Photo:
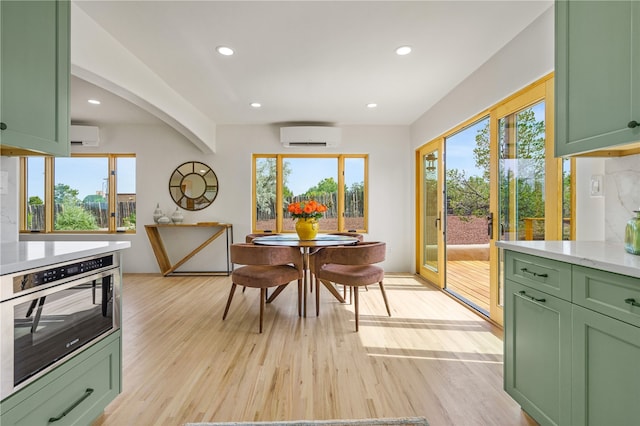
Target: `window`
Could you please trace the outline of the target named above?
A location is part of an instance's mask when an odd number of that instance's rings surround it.
[[[366,172],[368,156],[364,155],[254,155],[254,200],[253,232],[293,232],[295,224],[286,209],[291,202],[313,199],[326,205],[328,209],[323,218],[319,220],[321,232],[338,232],[353,231],[366,232],[367,228],[366,214],[367,196]]]
[[[22,175],[21,230],[33,232],[120,232],[135,231],[136,225],[135,156],[130,154],[76,155],[69,157],[26,157],[21,160]]]

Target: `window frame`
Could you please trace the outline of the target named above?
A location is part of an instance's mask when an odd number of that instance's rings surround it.
[[[320,158],[333,158],[337,160],[338,164],[338,190],[337,201],[338,199],[337,217],[338,229],[327,232],[351,232],[368,233],[368,162],[369,158],[368,154],[305,154],[301,153],[293,154],[281,154],[252,154],[252,207],[251,228],[253,233],[262,233],[266,232],[281,233],[292,233],[296,231],[292,230],[285,230],[283,225],[284,221],[284,212],[283,208],[284,204],[283,185],[283,164],[285,159],[292,158],[305,158],[309,159]],[[258,229],[256,224],[257,198],[256,178],[257,172],[257,161],[260,159],[271,159],[275,159],[276,163],[276,229]],[[345,211],[345,160],[349,158],[358,158],[364,160],[363,181],[363,229],[346,229],[344,213]]]
[[[45,225],[43,230],[31,230],[27,228],[27,213],[26,208],[28,199],[28,176],[27,157],[20,157],[20,189],[19,193],[20,211],[20,233],[73,234],[111,234],[120,233],[135,234],[138,229],[117,229],[116,215],[117,203],[117,159],[122,158],[137,158],[135,153],[93,153],[89,154],[73,153],[69,157],[78,158],[106,158],[108,163],[108,195],[107,199],[109,220],[108,230],[54,230],[54,223],[55,162],[55,157],[48,156],[44,158],[44,172],[45,176],[44,183]]]

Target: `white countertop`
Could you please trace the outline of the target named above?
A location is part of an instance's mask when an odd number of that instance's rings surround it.
[[[19,241],[0,244],[0,275],[4,275],[39,267],[73,260],[85,257],[129,248],[131,244],[129,241]]]
[[[499,247],[523,253],[554,259],[569,263],[640,278],[640,256],[631,254],[626,252],[622,243],[595,241],[514,241],[510,242],[502,241],[495,244]]]

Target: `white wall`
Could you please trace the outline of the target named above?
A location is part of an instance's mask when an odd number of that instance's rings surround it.
[[[576,239],[583,241],[603,241],[605,237],[604,228],[604,212],[605,206],[606,186],[602,196],[592,196],[590,187],[592,176],[604,176],[605,169],[604,164],[605,159],[597,158],[576,158],[576,213]]]
[[[170,175],[177,166],[187,161],[200,161],[212,167],[219,180],[219,194],[211,206],[198,212],[184,212],[185,223],[217,221],[232,223],[234,227],[234,241],[244,241],[244,236],[251,232],[251,153],[323,153],[336,152],[369,154],[369,233],[365,239],[387,241],[387,259],[382,265],[388,272],[404,272],[412,270],[411,251],[413,238],[410,227],[413,212],[406,208],[408,200],[412,198],[412,179],[407,166],[409,131],[407,126],[360,127],[343,127],[343,143],[339,147],[331,149],[284,149],[279,141],[279,128],[274,126],[217,126],[217,153],[205,155],[184,137],[163,124],[155,126],[101,126],[101,142],[98,148],[74,147],[74,152],[95,152],[136,153],[137,162],[137,231],[135,235],[119,234],[106,236],[24,235],[20,239],[122,239],[131,241],[132,247],[125,253],[124,272],[160,272],[144,229],[144,225],[153,223],[152,215],[157,202],[165,213],[171,214],[177,208],[169,196],[168,185]],[[167,250],[175,262],[209,236],[204,230],[162,229]],[[223,237],[182,266],[181,270],[220,270],[225,268]]]
[[[411,125],[411,147],[415,149],[456,126],[554,70],[554,14],[552,6],[525,29],[432,108],[427,111],[415,122]]]

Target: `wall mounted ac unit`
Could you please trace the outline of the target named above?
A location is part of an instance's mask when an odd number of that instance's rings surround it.
[[[341,141],[341,129],[336,127],[318,126],[294,126],[290,127],[280,127],[281,144],[285,147],[305,147],[309,146],[320,147],[334,147],[339,145]]]
[[[95,126],[71,125],[69,135],[71,144],[95,147],[99,145],[99,128]]]

